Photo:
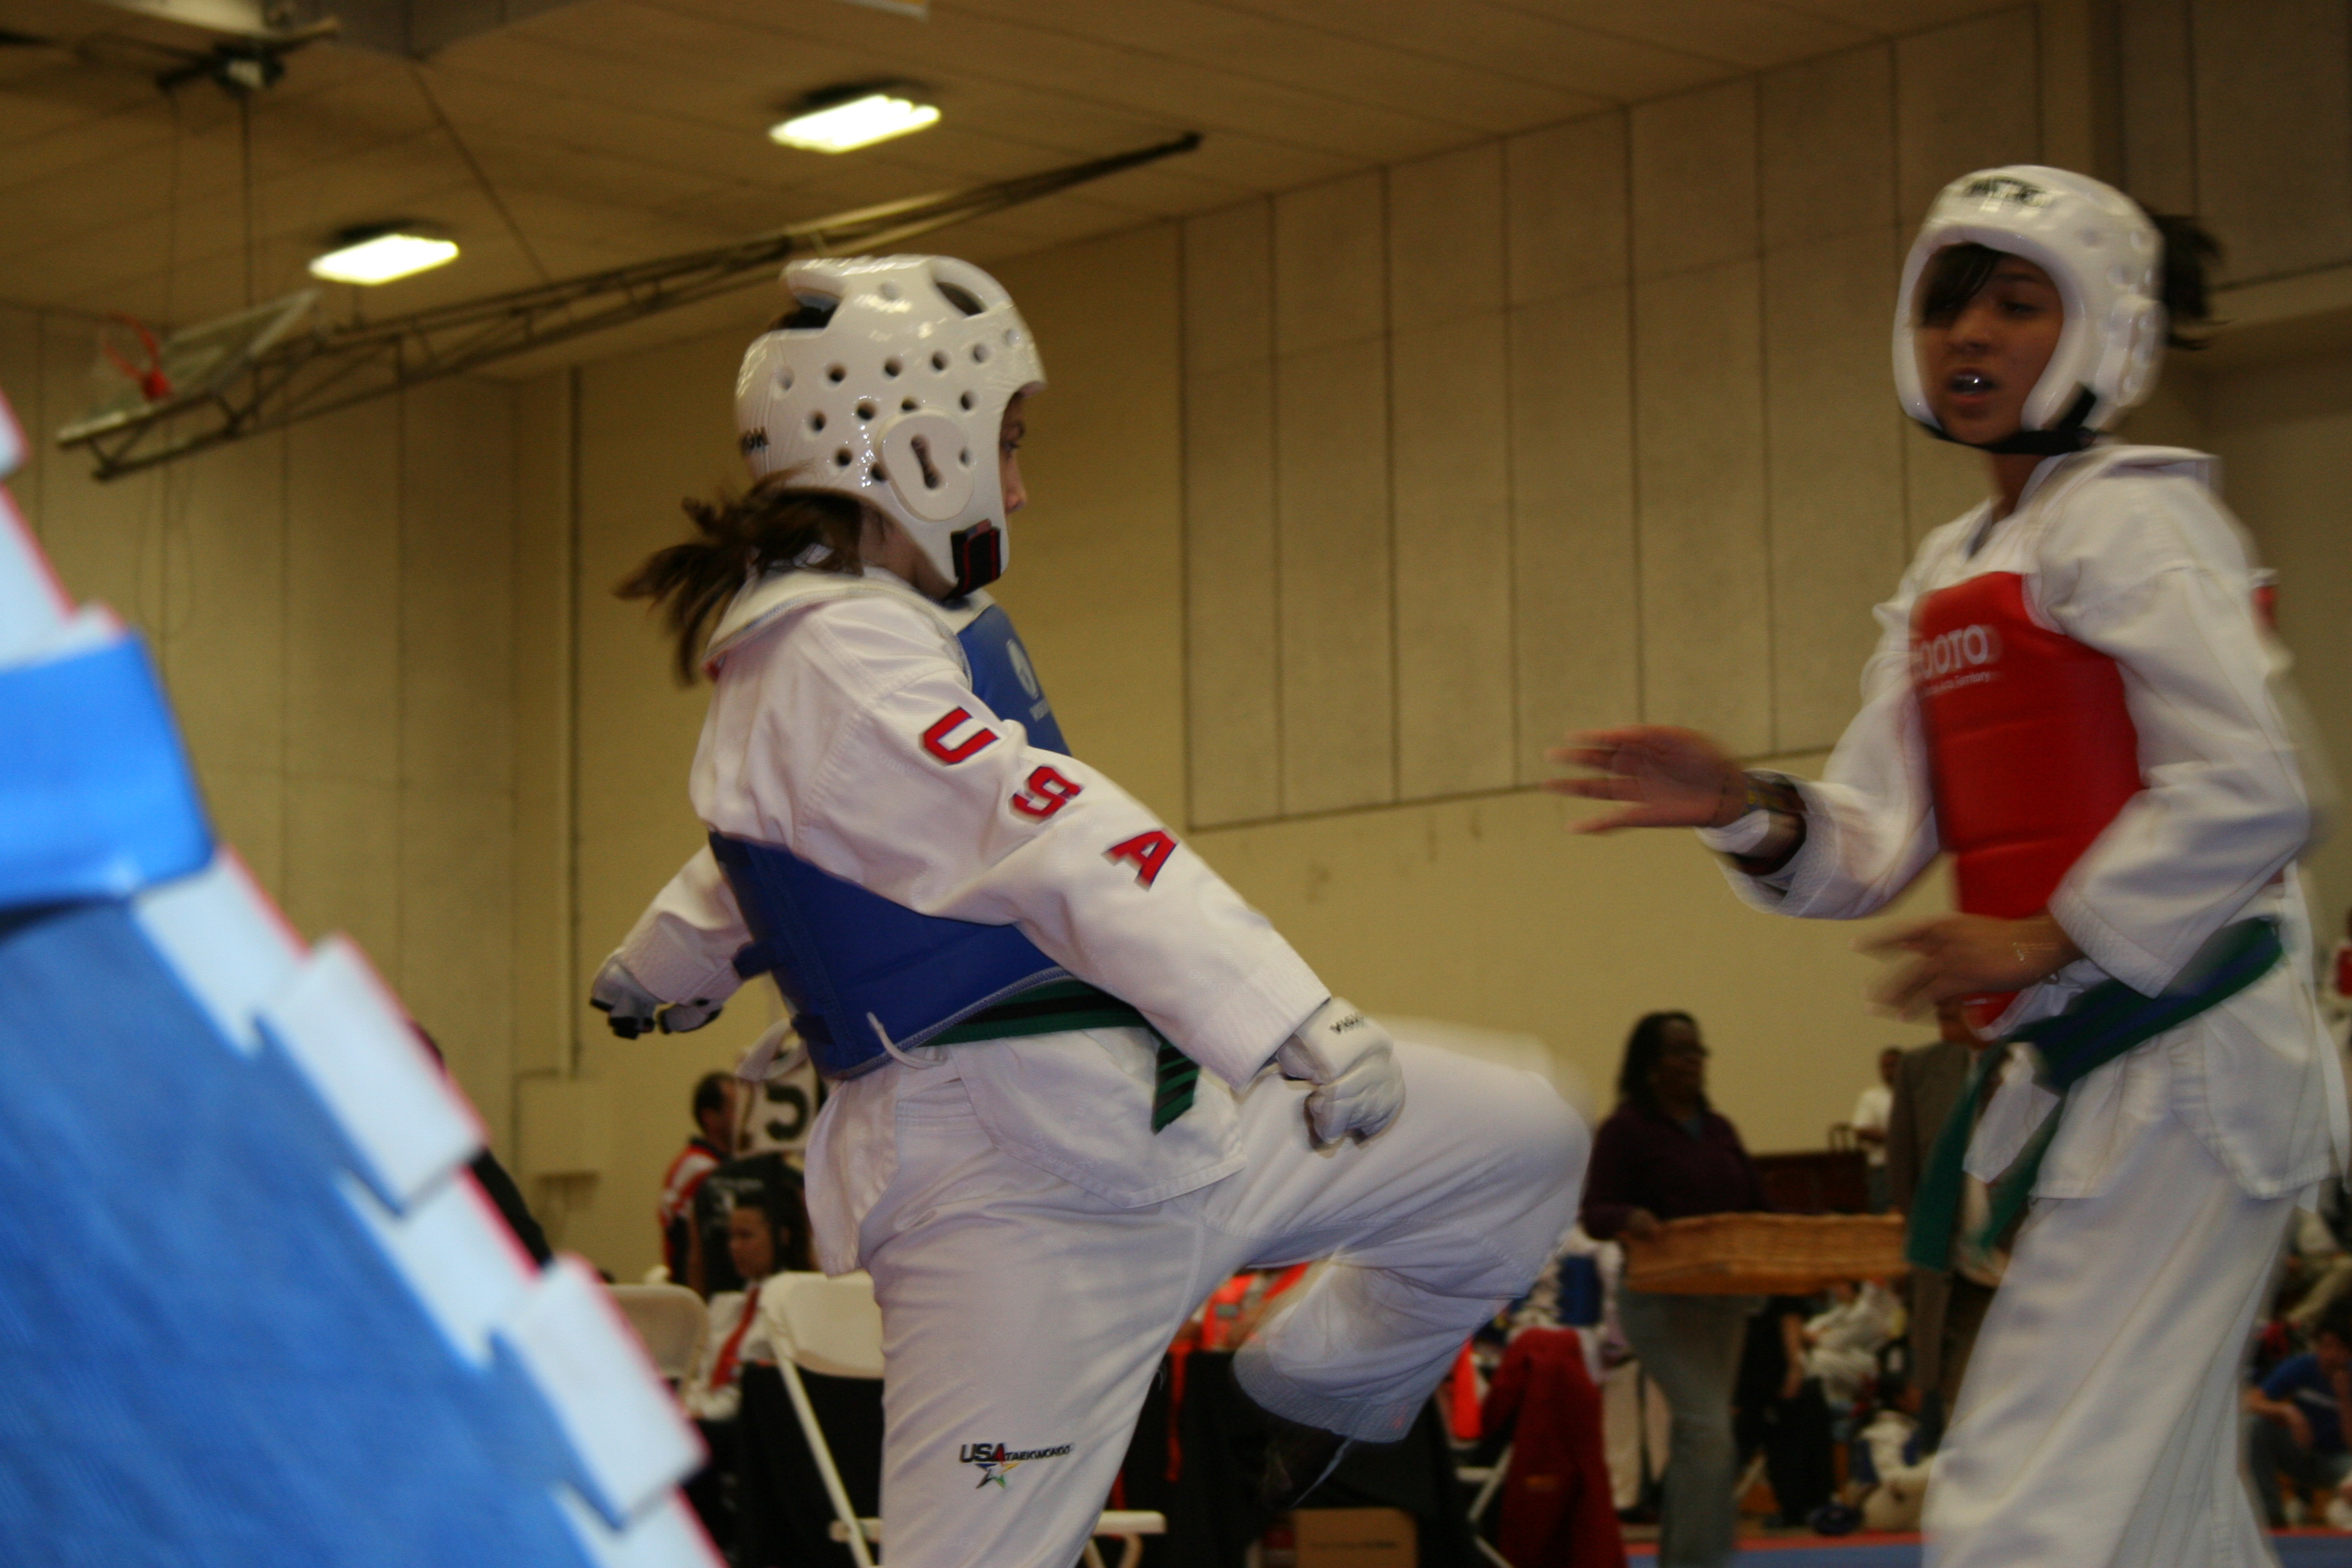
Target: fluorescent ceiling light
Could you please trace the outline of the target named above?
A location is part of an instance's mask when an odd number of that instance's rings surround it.
[[[458,256],[458,247],[449,240],[398,232],[377,235],[317,257],[308,266],[312,275],[329,280],[362,285],[377,285],[445,264]]]
[[[940,120],[940,110],[934,105],[917,102],[881,91],[872,91],[853,100],[806,110],[771,128],[769,134],[777,143],[831,153],[842,153],[928,127]]]

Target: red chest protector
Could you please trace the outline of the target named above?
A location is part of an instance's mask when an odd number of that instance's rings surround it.
[[[2026,609],[2023,578],[2012,573],[1988,573],[1927,595],[1914,607],[1913,676],[1925,726],[1940,837],[1956,860],[1959,908],[1966,912],[2014,921],[2041,912],[2070,868],[2142,786],[2134,727],[2116,660],[2033,622]]]

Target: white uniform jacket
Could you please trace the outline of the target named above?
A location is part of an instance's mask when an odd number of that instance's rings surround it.
[[[1157,1135],[1148,1132],[1154,1044],[1142,1029],[1093,1030],[915,1051],[925,1061],[952,1050],[975,1109],[995,1146],[1126,1207],[1158,1202],[1238,1170],[1232,1090],[1248,1084],[1286,1037],[1330,993],[1277,932],[1186,846],[1147,864],[1107,851],[1163,828],[1143,805],[1085,762],[1030,746],[1022,722],[990,711],[974,694],[956,632],[961,620],[893,576],[870,567],[861,578],[804,570],[772,574],[746,586],[721,621],[706,658],[717,683],[689,782],[696,813],[717,831],[783,847],[824,870],[925,914],[1018,928],[1058,965],[1129,1003],[1204,1068],[1194,1107]],[[822,1259],[829,1273],[855,1267],[855,1229],[895,1169],[894,1086],[911,1074],[880,1070],[835,1087],[810,1147],[809,1197]],[[749,936],[727,883],[707,847],[689,861],[641,918],[620,952],[639,981],[664,998],[723,997],[736,987],[731,960]],[[953,752],[988,730],[999,739],[950,763],[925,744],[925,733],[958,708],[970,716],[948,736]],[[1076,785],[1058,806],[1026,785],[1042,766]]]
[[[2042,463],[2012,515],[1992,523],[1989,500],[1927,538],[1892,599],[1876,608],[1882,637],[1864,673],[1863,703],[1818,782],[1801,781],[1809,837],[1787,868],[1762,879],[1726,868],[1745,900],[1780,913],[1839,920],[1871,915],[1905,889],[1940,850],[1926,744],[1910,669],[1912,607],[1920,596],[1989,571],[2021,574],[2029,612],[2038,622],[2118,661],[2146,785],[2069,871],[2048,908],[2087,957],[2020,995],[1997,1032],[2061,1011],[2080,991],[2113,976],[2147,995],[2162,992],[2211,935],[2241,917],[2279,917],[2289,961],[2239,995],[2086,1077],[2040,1172],[2037,1196],[2082,1198],[2101,1193],[2137,1131],[2168,1111],[2179,1117],[2252,1196],[2295,1193],[2343,1168],[2349,1137],[2342,1073],[2313,1006],[2310,932],[2294,864],[2314,831],[2314,808],[2272,681],[2284,677],[2284,651],[2258,626],[2249,544],[2210,488],[2213,459],[2187,450],[2112,445]],[[2053,1100],[2014,1060],[1970,1150],[1969,1171],[1988,1180],[2006,1167]]]

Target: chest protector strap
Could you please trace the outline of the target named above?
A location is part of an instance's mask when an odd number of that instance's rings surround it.
[[[1033,987],[1067,978],[1067,974],[1013,926],[995,926],[925,915],[823,870],[782,847],[713,832],[710,842],[753,937],[735,964],[745,977],[771,970],[793,1010],[795,1026],[820,1072],[836,1080],[866,1072],[888,1058],[883,1037],[901,1049],[927,1043],[950,1027]],[[1024,723],[1032,744],[1066,754],[1066,742],[1024,650],[1003,608],[991,605],[958,633],[977,696],[998,716]]]

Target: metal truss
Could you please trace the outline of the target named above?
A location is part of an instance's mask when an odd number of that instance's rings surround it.
[[[111,479],[299,421],[729,292],[791,257],[876,251],[1196,147],[1201,138],[1189,134],[1151,147],[952,192],[900,200],[782,227],[731,245],[653,260],[387,320],[286,335],[247,354],[233,372],[150,403],[131,402],[60,430],[58,447],[89,448],[100,480]]]

